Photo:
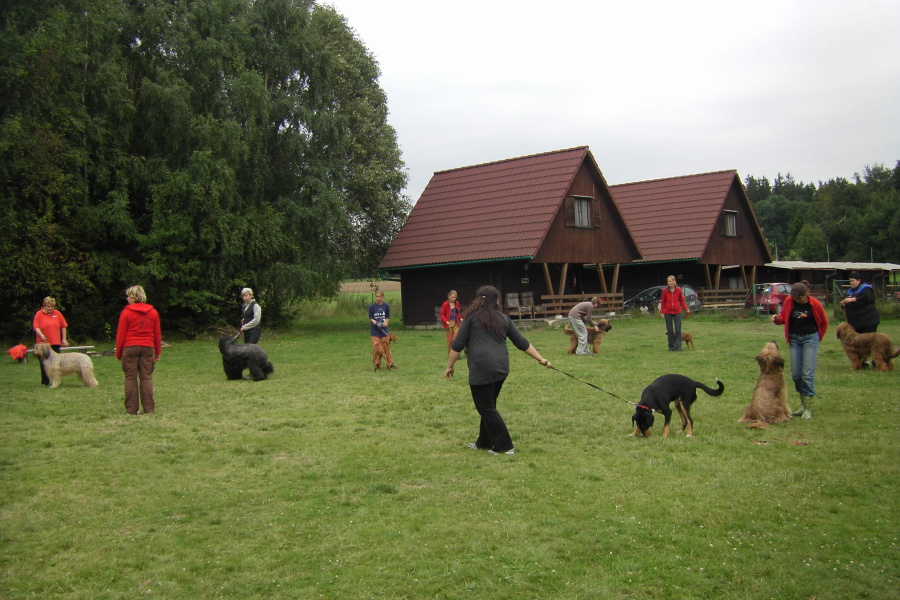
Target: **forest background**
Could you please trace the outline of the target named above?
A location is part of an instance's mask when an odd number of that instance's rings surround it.
[[[267,327],[288,323],[302,301],[334,296],[345,277],[370,277],[412,207],[403,191],[408,179],[395,131],[388,123],[388,111],[377,62],[340,14],[311,0],[164,2],[11,0],[0,13],[0,208],[4,217],[0,298],[8,317],[0,322],[0,339],[27,341],[33,316],[43,297],[51,294],[82,335],[103,339],[114,331],[126,287],[141,283],[163,318],[167,332],[192,336],[236,319],[239,289],[249,285],[266,308]],[[746,190],[774,256],[783,259],[897,262],[900,250],[900,160],[892,169],[876,163],[851,180],[839,178],[815,184],[794,181],[789,173],[774,178],[746,176]]]

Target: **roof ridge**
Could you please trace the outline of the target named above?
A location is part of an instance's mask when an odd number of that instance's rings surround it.
[[[667,181],[671,181],[693,177],[698,177],[723,174],[726,173],[730,173],[737,175],[737,169],[726,169],[724,170],[702,173],[684,175],[646,180],[625,183],[612,185],[608,186],[611,188],[616,187],[620,187],[632,185]]]
[[[564,153],[579,150],[589,151],[589,146],[584,145],[570,148],[551,151],[511,158],[465,166],[449,169],[437,171],[434,172],[435,175],[468,169],[478,168],[532,158]]]

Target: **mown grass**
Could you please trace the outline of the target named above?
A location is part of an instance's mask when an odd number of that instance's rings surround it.
[[[493,456],[464,448],[478,428],[462,360],[452,383],[441,379],[446,358],[443,331],[407,331],[395,326],[397,371],[372,372],[364,309],[368,300],[351,309],[310,308],[291,332],[265,333],[262,342],[277,370],[268,382],[225,381],[215,341],[178,342],[166,349],[155,376],[158,412],[151,417],[125,418],[120,364],[108,357],[94,359],[100,389],[81,388],[71,377],[56,391],[40,387],[37,365],[0,361],[0,534],[0,587],[3,598],[486,598],[896,598],[898,573],[898,373],[852,372],[831,331],[821,347],[814,417],[758,431],[737,424],[757,378],[755,355],[768,339],[783,341],[781,330],[763,319],[699,316],[685,322],[698,350],[668,353],[660,318],[617,319],[598,357],[566,356],[567,338],[557,329],[526,331],[527,338],[559,368],[632,401],[660,373],[680,372],[711,384],[718,375],[728,386],[722,398],[701,396],[694,408],[695,438],[655,436],[646,440],[629,438],[631,405],[541,366],[517,351],[499,403],[517,446],[516,456]],[[879,329],[900,342],[900,322],[890,321]]]

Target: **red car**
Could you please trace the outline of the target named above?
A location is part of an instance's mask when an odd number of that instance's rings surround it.
[[[748,297],[746,308],[750,309],[754,309],[758,308],[759,311],[774,314],[779,312],[784,299],[790,296],[791,288],[791,284],[780,282],[772,283],[756,284],[752,293]]]

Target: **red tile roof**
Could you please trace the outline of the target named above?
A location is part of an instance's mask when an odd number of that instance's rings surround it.
[[[534,256],[540,247],[573,179],[589,152],[587,146],[437,172],[433,176],[379,266],[383,269]]]
[[[715,232],[719,217],[727,195],[737,176],[735,169],[710,173],[669,178],[610,186],[610,191],[617,206],[628,224],[635,239],[643,254],[642,262],[668,260],[683,260],[698,259],[703,255],[711,236]]]

